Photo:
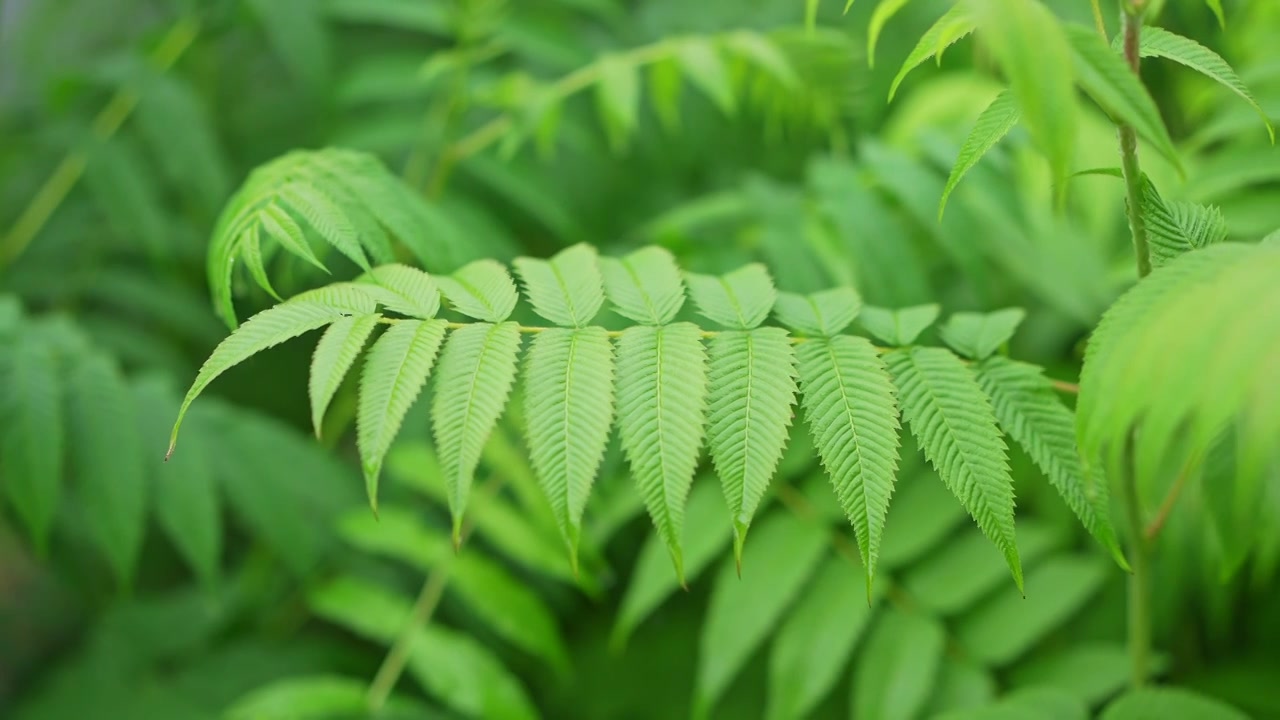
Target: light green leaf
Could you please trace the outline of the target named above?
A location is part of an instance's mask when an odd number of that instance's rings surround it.
[[[309,391],[312,422],[315,434],[319,439],[325,413],[332,399],[378,323],[380,316],[376,314],[363,314],[343,317],[335,321],[323,334],[312,357],[309,380]]]
[[[1055,653],[1018,663],[1011,670],[1011,681],[1014,687],[1031,686],[1053,686],[1068,692],[1092,706],[1112,696],[1129,682],[1130,663],[1127,649],[1119,644],[1078,643],[1069,646]]]
[[[766,719],[773,720],[808,717],[815,707],[833,689],[872,618],[875,604],[866,602],[852,566],[845,558],[833,556],[828,558],[778,631],[769,656]]]
[[[1225,29],[1225,17],[1222,5],[1220,0],[1206,0],[1206,4],[1214,14],[1218,21],[1221,28]]]
[[[314,266],[327,273],[330,272],[316,256],[297,221],[283,208],[273,203],[264,208],[258,217],[264,232],[273,240],[278,243],[290,253],[302,258]]]
[[[1140,52],[1143,57],[1162,57],[1181,64],[1194,70],[1217,82],[1246,101],[1261,117],[1273,144],[1275,140],[1274,128],[1265,111],[1260,107],[1238,75],[1224,59],[1212,50],[1191,39],[1158,27],[1150,26],[1143,28],[1140,43]],[[1218,0],[1208,0],[1222,23],[1222,10]]]
[[[736,109],[736,100],[727,69],[717,47],[708,39],[696,36],[692,36],[678,41],[676,47],[675,54],[685,75],[691,83],[702,92],[726,115],[732,115]]]
[[[317,185],[296,181],[279,188],[278,194],[285,207],[303,219],[322,238],[363,270],[368,271],[371,267],[359,240],[359,233],[351,219],[343,210],[335,199]]]
[[[742,578],[737,577],[734,562],[724,562],[716,578],[699,641],[698,669],[694,696],[695,716],[705,716],[759,646],[768,637],[793,601],[797,598],[827,552],[828,529],[824,524],[803,521],[790,514],[779,514],[767,516],[756,529],[757,541],[747,548]]]
[[[425,690],[450,708],[466,716],[497,720],[534,720],[539,715],[519,682],[490,651],[472,637],[429,623],[411,638],[408,652],[407,671]],[[351,577],[341,577],[312,591],[307,598],[313,614],[344,627],[373,642],[388,646],[396,640],[409,622],[412,610],[410,601],[378,585]]]
[[[634,130],[637,122],[639,99],[639,88],[636,66],[620,55],[605,55],[596,61],[598,76],[596,87],[596,98],[597,108],[609,139],[610,145],[616,152],[625,146]]]
[[[1189,202],[1167,201],[1162,198],[1151,181],[1144,174],[1142,182],[1141,208],[1147,231],[1152,268],[1161,267],[1184,253],[1224,241],[1227,235],[1226,221],[1220,209],[1215,206],[1207,206]]]
[[[704,434],[707,388],[706,352],[700,340],[701,330],[689,322],[663,326],[635,326],[623,331],[617,347],[617,411],[621,443],[646,506],[657,530],[669,549],[678,580],[684,582],[681,542],[684,520],[684,506],[699,456]]]
[[[1016,126],[1021,117],[1017,99],[1009,89],[1001,92],[979,116],[974,127],[967,137],[952,168],[939,203],[939,219],[943,216],[948,199],[963,177],[971,169],[1004,137]]]
[[[514,259],[514,267],[521,280],[526,295],[536,312],[550,322],[563,326],[582,327],[590,323],[604,302],[603,280],[598,266],[596,249],[586,244],[577,244],[559,252],[549,260],[521,257]]]
[[[725,331],[714,337],[709,346],[709,401],[707,415],[709,453],[721,481],[734,529],[734,559],[740,563],[742,550],[751,521],[775,471],[787,441],[796,389],[795,354],[785,331],[779,328],[760,328],[749,331]]]
[[[941,348],[914,347],[893,352],[885,357],[887,365],[894,377],[903,416],[925,455],[948,487],[974,519],[982,531],[1003,553],[1018,589],[1022,590],[1023,580],[1014,531],[1014,494],[1005,445],[996,427],[994,412],[989,401],[970,370],[955,355]]]
[[[1006,694],[1000,701],[996,707],[1015,711],[1021,717],[1028,717],[1034,715],[1045,720],[1088,720],[1091,716],[1084,703],[1066,691],[1052,687],[1028,687],[1015,690]]]
[[[964,312],[953,314],[939,330],[940,337],[956,351],[969,358],[979,360],[987,358],[1008,342],[1027,314],[1020,308],[1007,308],[987,313]]]
[[[4,470],[4,483],[0,486],[35,547],[44,553],[62,495],[64,454],[66,447],[66,429],[62,384],[58,375],[59,366],[53,348],[35,338],[28,336],[11,345],[0,345],[0,440],[0,465]]]
[[[978,380],[991,402],[1000,426],[1024,448],[1083,525],[1124,569],[1127,565],[1112,524],[1106,480],[1101,477],[1089,477],[1079,455],[1074,438],[1074,418],[1072,412],[1062,404],[1049,381],[1038,367],[1001,357],[991,357],[977,366]]]
[[[772,308],[777,294],[767,269],[759,263],[753,263],[721,276],[686,273],[685,277],[690,295],[701,315],[727,328],[745,330],[754,328],[764,321]]]
[[[791,62],[769,37],[750,31],[733,31],[721,37],[725,48],[769,75],[785,88],[792,88],[800,81]]]
[[[923,615],[886,608],[879,615],[869,634],[866,645],[854,670],[850,704],[856,717],[883,720],[911,720],[919,715],[931,695],[938,678],[938,669],[942,661],[946,638],[944,629],[938,621]]]
[[[656,61],[650,66],[648,76],[648,86],[650,102],[663,128],[669,132],[679,129],[681,119],[680,104],[683,88],[680,65],[674,57]]]
[[[943,49],[957,42],[973,32],[975,25],[966,5],[962,3],[957,3],[933,24],[920,39],[904,61],[892,83],[888,98],[891,103],[904,78],[914,69],[936,55],[940,58]]]
[[[505,267],[493,260],[483,259],[468,264],[449,276],[437,276],[435,280],[444,296],[456,311],[473,318],[492,323],[499,323],[507,319],[515,307],[518,297],[515,284]]]
[[[1200,479],[1205,513],[1220,547],[1219,574],[1223,579],[1230,578],[1238,571],[1259,538],[1263,518],[1262,509],[1266,502],[1266,477],[1259,473],[1242,473],[1239,466],[1238,429],[1229,426],[1210,448],[1204,460]]]
[[[383,460],[402,424],[404,417],[427,381],[445,333],[446,323],[441,320],[406,320],[393,325],[376,341],[367,354],[360,382],[357,412],[357,439],[369,502],[376,513],[378,480]]]
[[[260,226],[255,224],[248,227],[243,234],[240,241],[241,255],[251,276],[258,285],[272,297],[278,301],[282,299],[273,286],[268,276],[261,247]]]
[[[364,717],[368,707],[368,680],[332,675],[314,675],[277,680],[256,689],[236,701],[226,712],[226,720],[331,720]],[[382,712],[388,718],[415,718],[430,720],[438,716],[414,701],[393,697],[387,701]]]
[[[85,512],[84,521],[90,537],[105,557],[118,583],[123,587],[131,583],[145,533],[148,495],[139,439],[137,414],[132,395],[120,371],[107,355],[93,354],[81,359],[73,369],[67,390],[70,403],[68,445],[72,452],[77,503]]]
[[[208,442],[203,434],[198,433],[187,439],[182,452],[166,463],[147,462],[152,489],[156,519],[170,541],[207,587],[211,587],[219,573],[222,549],[222,527],[221,501],[212,465],[213,461]],[[156,377],[149,377],[135,383],[132,388],[133,399],[138,411],[140,436],[143,448],[159,446],[180,403],[168,383]],[[150,455],[143,450],[143,457]]]
[[[614,377],[613,349],[604,330],[598,326],[573,329],[553,329],[541,332],[534,339],[526,357],[524,410],[530,460],[570,552],[570,561],[576,572],[582,515],[606,449],[614,411],[614,399],[611,387]],[[623,391],[619,386],[618,393],[620,403]]]
[[[868,67],[874,67],[874,63],[878,39],[888,21],[907,5],[910,0],[880,0],[873,12],[869,22],[867,44]]]
[[[436,316],[440,305],[440,294],[433,277],[422,271],[405,265],[391,264],[377,267],[362,275],[357,282],[381,304],[389,310],[417,319],[430,319]]]
[[[611,645],[620,650],[637,626],[679,588],[679,582],[670,570],[670,557],[664,541],[655,534],[650,534],[646,539],[631,574],[611,637]],[[713,478],[703,475],[694,484],[689,496],[683,540],[686,581],[694,581],[731,541],[731,524],[723,511],[723,496]]]
[[[869,598],[886,517],[898,470],[898,411],[893,389],[883,361],[867,340],[850,335],[808,340],[798,346],[799,374],[803,405],[812,440],[842,507],[854,528],[865,571]]]
[[[858,318],[863,327],[875,337],[892,345],[903,346],[912,344],[924,330],[934,323],[940,312],[940,307],[934,303],[897,309],[892,309],[870,306],[864,306]]]
[[[935,720],[951,716],[940,714],[949,711],[961,711],[988,705],[996,695],[996,681],[989,671],[972,661],[944,658],[935,681],[935,688],[925,716]]]
[[[1158,108],[1146,88],[1125,62],[1096,31],[1080,25],[1068,24],[1063,26],[1072,51],[1072,62],[1081,87],[1117,122],[1130,125],[1175,167],[1181,170],[1181,162]],[[1059,181],[1067,180],[1064,175]]]
[[[1107,706],[1100,716],[1100,720],[1248,720],[1248,715],[1219,700],[1201,695],[1186,689],[1170,687],[1133,689]]]
[[[903,587],[919,604],[922,609],[940,616],[952,615],[969,608],[999,586],[1007,571],[1000,555],[979,532],[967,531],[961,537],[941,547],[909,568],[902,580]],[[1025,520],[1019,523],[1017,533],[1021,559],[1029,566],[1050,551],[1061,549],[1071,539],[1058,528]]]
[[[1074,26],[1065,26],[1038,0],[969,0],[967,4],[976,24],[1010,82],[1013,96],[1034,140],[1047,157],[1055,187],[1065,189],[1074,158],[1077,129],[1077,112],[1071,50],[1065,31]]]
[[[685,296],[684,286],[675,259],[668,250],[655,246],[649,246],[621,258],[601,258],[600,263],[605,293],[620,315],[643,324],[660,325],[672,322],[683,304]]]
[[[815,293],[805,296],[785,292],[779,293],[773,312],[780,322],[793,330],[809,335],[832,336],[841,333],[857,316],[862,308],[862,299],[852,288],[840,287]]]
[[[1003,592],[977,607],[960,621],[956,631],[958,640],[972,658],[989,665],[1002,666],[1018,658],[1033,647],[1044,635],[1056,629],[1078,611],[1101,587],[1106,577],[1106,566],[1097,558],[1081,555],[1063,555],[1045,560],[1028,574],[1026,595],[1009,591]]]
[[[453,537],[455,545],[461,541],[461,529],[474,474],[485,444],[505,405],[515,379],[521,337],[516,322],[505,322],[498,324],[480,323],[465,326],[452,332],[445,345],[439,361],[437,388],[432,399],[432,423],[452,517]]]
[[[215,379],[227,370],[261,351],[350,315],[367,315],[376,311],[376,302],[364,291],[355,284],[341,283],[303,293],[280,304],[254,315],[217,346],[203,365],[184,399],[172,431],[168,453],[172,455],[183,418],[195,398]]]

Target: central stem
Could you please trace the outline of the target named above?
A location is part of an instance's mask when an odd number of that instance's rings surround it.
[[[1152,270],[1145,221],[1142,214],[1143,181],[1138,161],[1136,132],[1132,125],[1121,124],[1118,131],[1122,158],[1122,167],[1127,193],[1127,211],[1139,278],[1147,276]],[[1142,21],[1143,3],[1133,2],[1126,6],[1122,25],[1124,57],[1135,75],[1139,74],[1140,60],[1140,36]]]

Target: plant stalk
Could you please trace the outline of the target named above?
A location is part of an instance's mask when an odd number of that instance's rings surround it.
[[[1152,270],[1147,232],[1141,210],[1141,203],[1143,192],[1143,181],[1138,160],[1136,130],[1129,124],[1120,124],[1118,132],[1122,158],[1122,168],[1127,194],[1127,211],[1139,278],[1146,277]],[[1140,38],[1143,11],[1145,3],[1133,2],[1126,6],[1122,26],[1124,58],[1136,76],[1140,73]]]
[[[452,555],[428,575],[421,589],[406,625],[385,657],[369,687],[367,699],[371,714],[375,714],[383,708],[406,666],[413,643],[417,640],[419,632],[429,621],[440,601],[447,585],[452,564]]]
[[[6,235],[0,239],[0,268],[10,265],[28,247],[82,176],[89,162],[89,150],[82,147],[67,154],[37,192]],[[94,119],[91,126],[91,135],[95,142],[103,142],[111,138],[132,113],[140,99],[139,89],[130,86],[120,89]],[[199,23],[196,19],[188,17],[180,20],[170,29],[153,51],[150,58],[152,66],[159,72],[165,72],[182,56],[195,40],[199,30]]]

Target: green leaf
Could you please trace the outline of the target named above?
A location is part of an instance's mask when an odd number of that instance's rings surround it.
[[[679,582],[670,570],[670,558],[665,542],[655,534],[650,534],[646,539],[631,573],[611,637],[613,647],[620,650],[636,627],[679,587]],[[730,524],[723,511],[723,495],[712,477],[700,477],[694,484],[689,496],[683,540],[686,580],[693,582],[730,542],[731,532]]]
[[[587,244],[577,244],[558,253],[548,261],[522,257],[514,259],[514,266],[523,284],[526,296],[538,314],[552,323],[563,326],[582,327],[588,324],[599,311],[604,299],[603,280],[598,266],[596,250]]]
[[[218,345],[203,365],[184,399],[171,434],[169,454],[173,452],[182,420],[193,401],[211,382],[227,370],[261,351],[350,315],[368,315],[376,310],[376,302],[358,286],[348,283],[342,283],[306,292],[253,316]]]
[[[714,337],[709,346],[709,399],[707,417],[709,451],[722,485],[734,528],[734,559],[740,563],[742,550],[751,521],[775,471],[787,441],[796,389],[795,354],[785,331],[779,328],[760,328],[749,331],[725,331]]]
[[[62,494],[64,453],[66,446],[66,426],[61,384],[56,354],[49,344],[29,336],[11,345],[0,345],[0,442],[0,466],[4,471],[3,491],[36,548],[44,553]]]
[[[808,340],[798,346],[799,376],[804,410],[814,445],[845,513],[853,525],[866,575],[867,591],[869,598],[889,505],[897,475],[899,446],[898,410],[894,391],[883,361],[867,340],[850,335]]]
[[[524,410],[531,463],[551,507],[557,524],[569,548],[571,564],[576,569],[582,515],[606,449],[614,412],[614,399],[611,387],[614,376],[613,349],[604,330],[598,326],[573,329],[552,329],[541,332],[534,339],[526,357]],[[619,386],[618,395],[621,401],[622,390]]]
[[[111,359],[101,354],[92,354],[78,361],[69,380],[67,395],[70,402],[68,445],[72,452],[77,503],[85,512],[84,521],[90,537],[105,557],[119,584],[126,587],[131,582],[146,529],[147,489],[138,434],[138,423],[132,395],[122,375]]]
[[[307,0],[248,0],[248,4],[260,23],[269,41],[291,72],[314,92],[320,91],[330,75],[331,63],[331,49],[322,9]]]
[[[739,30],[720,36],[726,49],[766,73],[786,89],[798,85],[799,77],[791,62],[772,39],[758,33]]]
[[[726,115],[732,115],[736,109],[736,102],[728,71],[714,43],[706,38],[694,36],[677,41],[675,55],[684,74],[692,84],[702,92]]]
[[[221,503],[213,470],[209,443],[205,435],[197,433],[189,437],[182,453],[175,456],[167,463],[147,462],[154,500],[155,515],[159,525],[174,546],[207,587],[212,586],[219,573],[222,550],[222,526]],[[155,377],[148,377],[132,385],[133,399],[138,411],[141,442],[145,448],[153,441],[158,448],[180,403],[168,383]]]
[[[1119,644],[1084,643],[1071,645],[1055,653],[1031,659],[1018,664],[1011,669],[1011,680],[1014,686],[1053,686],[1068,692],[1090,705],[1094,705],[1112,696],[1129,682],[1130,663],[1127,649]]]
[[[1088,720],[1091,716],[1085,704],[1077,698],[1066,692],[1053,687],[1028,687],[1015,690],[1002,697],[997,707],[1016,711],[1021,716],[1028,716],[1032,714],[1045,720]]]
[[[278,194],[285,207],[300,216],[322,238],[364,271],[368,271],[371,267],[359,240],[359,232],[351,218],[325,189],[317,185],[294,181],[278,189]]]
[[[996,693],[996,681],[989,671],[972,661],[944,658],[935,681],[935,688],[928,707],[926,716],[935,720],[951,716],[940,713],[981,707],[990,704]]]
[[[1218,21],[1221,28],[1225,29],[1225,17],[1222,5],[1220,0],[1206,0],[1206,4],[1214,14]]]
[[[1055,187],[1065,188],[1075,154],[1077,115],[1071,47],[1068,41],[1071,26],[1062,24],[1039,0],[969,0],[967,5],[978,27],[1011,84],[1013,96],[1034,140],[1047,157]]]
[[[417,319],[432,319],[437,314],[440,304],[440,294],[432,277],[423,271],[405,265],[391,264],[374,268],[360,277],[357,282],[381,304],[389,310]]]
[[[643,324],[660,325],[672,322],[683,305],[685,293],[678,266],[672,254],[664,248],[649,246],[621,258],[601,258],[600,267],[602,273],[605,293],[620,315]]]
[[[867,603],[848,560],[834,556],[827,559],[778,631],[769,656],[766,719],[771,720],[808,717],[815,707],[835,686],[873,616],[875,604]]]
[[[1066,24],[1064,28],[1072,50],[1072,62],[1081,86],[1116,122],[1130,125],[1179,171],[1183,166],[1154,101],[1141,81],[1130,69],[1121,56],[1092,29],[1080,25]],[[1064,175],[1059,181],[1067,180]]]
[[[332,323],[322,336],[312,357],[309,380],[309,390],[312,423],[317,439],[321,434],[322,424],[328,406],[378,323],[381,316],[374,314],[344,316]]]
[[[964,312],[953,314],[939,330],[940,337],[955,350],[966,357],[976,360],[982,360],[993,354],[1008,342],[1027,314],[1020,308],[1007,308],[987,313]]]
[[[518,297],[515,284],[505,267],[493,260],[483,259],[468,264],[449,276],[439,276],[435,279],[441,291],[454,310],[470,317],[493,323],[500,323],[507,319],[515,307]]]
[[[1224,241],[1227,235],[1226,221],[1220,209],[1188,202],[1167,201],[1162,198],[1149,178],[1142,177],[1141,211],[1146,225],[1152,268],[1161,267],[1184,253]]]
[[[946,637],[944,629],[938,621],[923,615],[887,608],[881,612],[867,639],[866,645],[854,670],[850,704],[857,718],[876,718],[880,720],[910,720],[918,716],[928,700],[938,679],[938,669],[942,661]]]
[[[1247,720],[1247,715],[1222,701],[1204,696],[1182,688],[1161,687],[1132,690],[1107,706],[1100,716],[1100,720]]]
[[[674,57],[655,61],[650,67],[648,75],[648,87],[651,104],[662,127],[670,133],[679,128],[681,119],[680,104],[683,88],[680,65]]]
[[[282,299],[272,285],[268,276],[261,246],[260,225],[251,225],[244,232],[240,241],[241,255],[252,277],[258,286],[278,301]]]
[[[290,253],[302,258],[325,273],[329,272],[325,265],[316,257],[302,229],[294,218],[283,208],[274,203],[264,208],[259,215],[262,229],[270,238],[278,243]]]
[[[977,607],[962,619],[957,627],[957,639],[973,659],[994,666],[1002,666],[1018,658],[1033,647],[1043,636],[1059,627],[1079,610],[1097,593],[1106,577],[1106,566],[1096,558],[1082,555],[1062,555],[1045,560],[1028,574],[1026,595],[1009,591],[1003,592]]]
[[[941,616],[952,615],[969,608],[998,587],[1007,570],[1001,558],[981,533],[968,531],[960,538],[941,547],[910,568],[902,581],[903,587],[919,604],[922,609]],[[1018,544],[1022,561],[1029,566],[1049,551],[1061,549],[1070,538],[1057,528],[1023,520],[1018,526]]]
[[[455,545],[461,541],[461,528],[474,475],[485,444],[503,410],[515,379],[521,339],[517,324],[512,321],[498,324],[480,323],[465,326],[452,332],[445,345],[439,361],[437,388],[432,400],[432,423],[452,517],[453,538]]]
[[[716,578],[700,636],[697,676],[694,695],[695,715],[705,716],[801,592],[827,551],[828,531],[824,524],[803,521],[790,514],[773,514],[762,520],[756,531],[758,541],[746,549],[744,563],[746,570],[741,578],[737,577],[734,563],[725,562]]]
[[[1000,426],[1023,447],[1087,530],[1111,555],[1122,568],[1128,568],[1113,527],[1105,478],[1089,476],[1077,450],[1074,435],[1074,420],[1072,412],[1062,404],[1049,381],[1038,367],[1001,357],[992,357],[977,365],[978,381],[990,399]]]
[[[706,352],[700,340],[701,330],[689,322],[663,326],[636,326],[624,330],[617,345],[617,413],[621,443],[646,506],[658,532],[668,547],[678,580],[684,583],[681,543],[686,499],[698,461],[704,434],[707,390]]]
[[[596,85],[596,101],[598,111],[613,150],[618,151],[625,147],[637,123],[639,99],[639,86],[636,66],[621,55],[607,54],[597,60],[598,78]]]
[[[899,487],[895,491],[896,496],[891,504],[881,551],[880,565],[888,570],[898,569],[917,561],[938,548],[967,520],[967,514],[935,472],[924,461],[918,452],[909,452],[902,457],[903,467],[900,471]]]
[[[934,323],[940,312],[940,307],[934,303],[897,309],[892,309],[870,306],[863,307],[858,319],[864,328],[874,336],[892,345],[903,346],[912,344],[924,330]]]
[[[904,78],[914,69],[936,55],[940,58],[943,49],[971,34],[976,27],[965,3],[958,3],[936,21],[920,39],[904,61],[891,85],[888,98],[891,103]]]
[[[258,688],[237,700],[226,712],[226,720],[330,720],[364,718],[368,709],[368,680],[332,675],[313,675],[280,679]],[[415,701],[392,697],[382,709],[380,717],[432,719],[438,717]]]
[[[1261,117],[1273,145],[1275,141],[1274,127],[1265,111],[1260,107],[1238,75],[1224,59],[1212,50],[1191,39],[1158,27],[1149,26],[1143,28],[1140,43],[1140,52],[1143,57],[1163,57],[1195,70],[1225,87],[1247,102]],[[1222,9],[1217,0],[1208,0],[1219,20],[1223,22]]]
[[[1220,547],[1220,577],[1229,579],[1238,571],[1259,538],[1260,526],[1264,521],[1261,511],[1266,502],[1266,478],[1259,473],[1241,473],[1239,467],[1237,429],[1229,426],[1210,448],[1205,458],[1200,478],[1206,516]]]
[[[803,296],[791,293],[779,293],[773,312],[780,322],[793,330],[810,335],[823,336],[838,335],[856,318],[862,308],[862,299],[852,288],[840,287]]]
[[[406,414],[427,381],[445,333],[446,323],[441,320],[406,320],[392,325],[374,344],[368,352],[360,381],[357,415],[357,441],[370,504],[376,513],[378,481],[384,457],[400,428]]]
[[[533,720],[539,715],[519,682],[490,651],[471,637],[434,624],[427,624],[410,638],[406,670],[425,690],[450,708],[466,716],[498,720]],[[341,577],[312,591],[308,597],[308,605],[316,615],[344,627],[376,643],[388,646],[395,641],[409,622],[412,609],[409,601],[380,586],[351,577]]]
[[[1016,98],[1012,91],[1006,90],[1001,92],[979,116],[974,127],[967,137],[952,168],[939,203],[939,219],[943,216],[948,199],[963,177],[1002,139],[1015,127],[1021,118],[1021,112]]]
[[[727,328],[745,330],[754,328],[764,321],[772,308],[777,294],[767,269],[759,263],[753,263],[721,276],[715,276],[692,273],[684,274],[690,295],[701,315]]]
[[[911,0],[880,0],[873,12],[869,22],[867,44],[868,67],[874,67],[874,63],[878,39],[888,21],[900,11]]]
[[[893,352],[885,357],[887,365],[894,377],[903,416],[929,462],[936,468],[943,481],[974,519],[983,532],[1003,553],[1018,589],[1022,591],[1023,581],[1014,532],[1014,494],[1005,445],[996,427],[994,412],[989,401],[970,370],[951,352],[938,348],[914,347]]]

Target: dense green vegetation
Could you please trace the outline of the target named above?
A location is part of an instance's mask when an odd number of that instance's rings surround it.
[[[680,2],[669,0],[0,0],[0,505],[0,716],[19,720],[261,718],[885,718],[1280,718],[1280,258],[1280,5],[1271,0],[783,0]]]

